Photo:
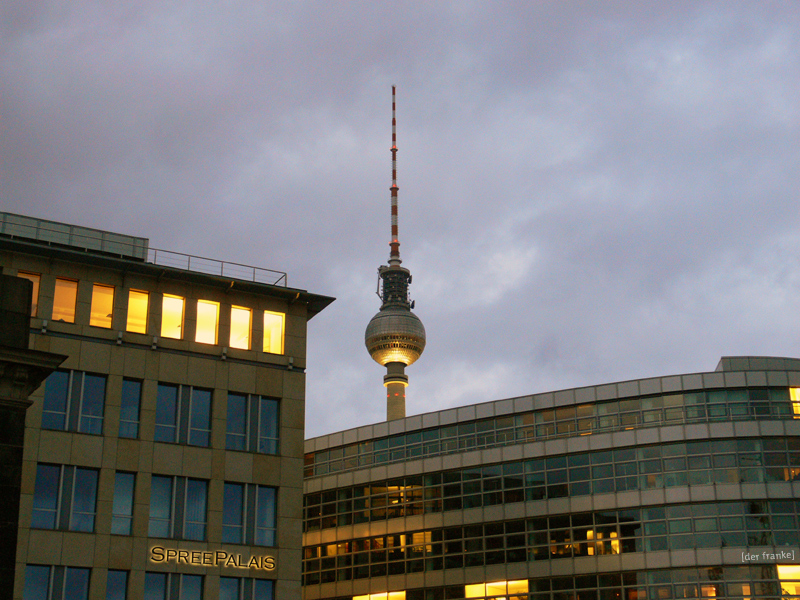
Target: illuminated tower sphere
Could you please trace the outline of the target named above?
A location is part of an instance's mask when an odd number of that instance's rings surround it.
[[[412,278],[409,270],[402,267],[399,252],[397,217],[397,183],[396,154],[395,86],[392,90],[392,142],[391,235],[389,264],[379,267],[381,310],[370,320],[365,333],[365,344],[372,358],[387,369],[383,384],[387,389],[387,420],[405,418],[405,388],[408,384],[405,367],[415,362],[423,352],[426,342],[425,330],[421,321],[411,310],[415,304],[409,299],[408,288]]]

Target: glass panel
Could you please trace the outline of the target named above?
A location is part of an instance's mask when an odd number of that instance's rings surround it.
[[[188,443],[192,445],[209,447],[210,439],[211,392],[212,391],[208,390],[193,388],[191,396],[191,408],[189,420],[189,426]]]
[[[92,532],[94,528],[94,523],[96,511],[96,506],[98,475],[97,470],[77,468],[75,476],[70,530],[88,532]]]
[[[48,595],[50,572],[50,567],[46,566],[31,565],[27,565],[25,571],[25,585],[23,595],[24,600],[48,600]]]
[[[42,429],[66,430],[66,425],[67,400],[68,396],[69,373],[62,371],[56,371],[49,376],[45,385],[45,395],[43,404],[42,421]]]
[[[258,598],[260,600],[274,600],[274,581],[257,579],[254,582],[254,598]],[[395,600],[395,593],[392,593],[392,600]],[[398,596],[396,600],[400,600],[402,599]]]
[[[157,392],[156,418],[155,431],[155,441],[167,442],[171,443],[177,441],[177,408],[178,386],[163,384],[159,384]]]
[[[220,577],[220,589],[219,600],[242,600],[240,590],[241,578],[224,577]]]
[[[139,421],[139,413],[142,383],[139,381],[128,379],[123,379],[122,385],[121,402],[119,437],[128,438],[138,438]]]
[[[205,539],[207,498],[207,489],[208,485],[207,481],[202,480],[188,479],[187,483],[185,517],[184,538],[201,541]]]
[[[80,416],[78,432],[101,435],[102,433],[106,380],[105,376],[86,374],[84,376],[82,400],[80,410]]]
[[[67,567],[66,571],[64,591],[64,598],[71,600],[86,600],[88,596],[90,569],[86,568],[77,568]]]
[[[106,600],[127,600],[127,589],[128,571],[113,570],[109,570],[108,573],[106,593]]]
[[[236,306],[231,306],[230,344],[231,348],[250,350],[251,321],[252,313],[250,309]]]
[[[261,397],[260,402],[258,452],[263,453],[274,454],[278,453],[279,409],[278,401],[274,399]]]
[[[115,475],[115,483],[113,501],[111,534],[130,535],[132,522],[135,478],[135,474],[131,473],[117,472]]]
[[[283,354],[284,350],[284,326],[285,314],[265,311],[264,316],[264,340],[263,351],[276,354]]]
[[[150,518],[149,525],[149,535],[152,537],[171,537],[172,499],[172,477],[153,476],[151,484]],[[158,596],[153,596],[153,598],[158,598]]]
[[[144,596],[144,600],[166,600],[167,596],[167,574],[163,573],[157,573],[147,572],[145,575]]]
[[[217,344],[217,336],[219,316],[219,303],[206,300],[198,300],[197,307],[196,341],[201,343],[212,344]]]
[[[247,422],[247,397],[243,395],[229,393],[228,397],[227,418],[226,449],[231,450],[247,450],[246,435],[247,430],[246,426]]]
[[[75,319],[75,311],[77,295],[77,289],[78,281],[72,280],[57,278],[55,284],[54,299],[52,317],[52,321],[60,321],[70,323],[74,323]]]
[[[255,545],[270,546],[275,546],[275,540],[276,509],[275,504],[275,488],[262,486],[258,486],[257,490],[256,513],[256,534],[254,542]]]
[[[38,274],[24,272],[20,271],[17,276],[26,279],[33,283],[31,309],[31,316],[35,318],[38,314],[38,302],[40,283],[40,275]]]
[[[183,297],[164,294],[162,304],[162,315],[161,336],[166,338],[177,339],[182,339],[183,335],[184,307],[185,301]]]
[[[90,313],[90,325],[99,327],[108,328],[112,327],[114,292],[114,287],[100,284],[94,284],[93,288]]]
[[[149,292],[134,290],[129,290],[126,330],[129,332],[147,334],[147,328],[149,301]]]
[[[240,544],[244,542],[243,536],[244,504],[244,485],[240,484],[225,483],[224,488],[223,523],[222,542]]]
[[[31,526],[34,528],[55,529],[59,502],[59,493],[61,469],[58,465],[48,465],[38,464],[37,471],[33,504],[32,521]]]
[[[202,600],[203,590],[203,575],[181,575],[181,585],[180,600]]]

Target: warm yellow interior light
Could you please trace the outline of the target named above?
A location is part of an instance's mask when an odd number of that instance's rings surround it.
[[[777,565],[778,576],[780,581],[784,596],[796,596],[800,595],[800,565],[792,564],[794,565]]]
[[[100,284],[94,284],[93,287],[90,314],[90,325],[100,327],[111,328],[112,322],[114,291],[114,287]]]
[[[182,339],[183,332],[184,310],[184,305],[185,301],[183,297],[164,294],[162,304],[162,315],[161,336],[166,338],[177,339]]]
[[[130,332],[138,333],[147,334],[147,325],[149,302],[149,293],[144,291],[130,290],[129,292],[126,330]]]
[[[388,592],[355,596],[354,595],[353,600],[405,600],[406,596],[405,591],[399,591],[395,592]]]
[[[276,354],[283,354],[284,350],[284,332],[285,314],[276,312],[265,311],[264,316],[264,342],[263,351]]]
[[[250,350],[251,321],[252,314],[250,309],[236,306],[231,306],[231,313],[230,340],[229,344],[231,348]]]
[[[800,419],[800,388],[789,388],[790,396],[792,403],[794,418],[796,419]]]
[[[487,583],[471,584],[465,585],[465,598],[483,598],[488,596],[505,597],[509,595],[518,594],[528,594],[528,580],[516,580],[514,581],[502,581]]]
[[[197,342],[209,344],[217,344],[217,338],[219,315],[219,303],[206,300],[198,300],[197,307],[196,338]]]
[[[33,283],[31,310],[31,316],[34,317],[38,316],[38,304],[40,281],[40,275],[38,274],[30,273],[19,271],[17,275],[21,278],[27,279]]]
[[[77,295],[77,288],[78,282],[73,280],[57,278],[55,285],[52,318],[53,321],[60,321],[70,323],[74,323],[75,319],[75,311]]]

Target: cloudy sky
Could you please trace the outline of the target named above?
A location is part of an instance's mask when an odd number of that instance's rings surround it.
[[[666,374],[714,370],[720,355],[800,356],[800,1],[634,1],[270,2],[252,0],[13,2],[0,4],[0,210],[148,237],[153,247],[287,271],[290,285],[338,299],[309,323],[307,436],[385,420],[384,370],[370,359],[363,345],[364,327],[379,307],[375,270],[388,259],[391,111],[391,84],[397,85],[401,256],[413,275],[412,296],[429,337],[421,360],[409,368],[408,414],[543,391]]]

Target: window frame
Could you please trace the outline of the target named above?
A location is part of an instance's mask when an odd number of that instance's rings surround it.
[[[126,331],[132,333],[147,334],[149,319],[149,308],[150,292],[136,289],[128,289],[128,303],[126,317]],[[131,306],[137,306],[138,308],[142,295],[144,298],[144,321],[143,325],[136,325],[136,317],[132,320],[132,313]],[[134,300],[135,295],[139,295],[139,301]]]
[[[263,352],[272,354],[283,355],[285,351],[286,319],[285,313],[265,310],[263,318]],[[279,330],[280,338],[277,342],[273,342],[272,337],[272,333],[277,327]],[[271,318],[279,318],[279,323],[267,323]]]
[[[99,476],[99,470],[75,466],[49,463],[37,463],[31,521],[31,529],[70,531],[93,533],[96,529]],[[77,495],[92,489],[87,483],[93,485],[93,498],[87,498],[92,506],[91,510],[81,510],[84,500]],[[89,527],[81,525],[80,517],[88,517]],[[45,515],[49,515],[46,523],[40,520]],[[84,477],[92,477],[94,481],[87,481]]]
[[[60,431],[67,431],[92,435],[102,435],[103,431],[107,386],[107,375],[74,370],[57,370],[48,377],[45,387],[41,424],[41,428]],[[102,398],[98,401],[93,397],[87,396],[92,387],[87,388],[87,377],[102,382]],[[66,374],[66,385],[64,390],[54,390],[52,386],[56,380]],[[87,411],[87,400],[100,406],[99,415]],[[63,420],[63,424],[49,423],[47,416],[60,415]],[[63,404],[63,410],[53,410],[53,403]],[[97,427],[89,427],[93,422]],[[60,396],[64,391],[64,398]],[[59,397],[53,395],[58,393]]]
[[[120,412],[118,437],[122,438],[135,439],[139,439],[141,402],[143,384],[142,380],[130,378],[123,378],[120,399]],[[135,385],[139,388],[134,392],[131,387]],[[135,412],[135,419],[129,418]]]
[[[235,349],[250,350],[252,342],[252,334],[253,312],[251,308],[235,305],[231,305],[230,318],[230,322],[229,347]],[[241,336],[240,339],[245,339],[244,344],[234,340],[234,335],[241,333],[241,329],[243,325],[234,315],[238,313],[246,313],[247,317],[246,336]]]
[[[26,564],[23,600],[42,596],[42,591],[46,600],[88,600],[90,591],[91,569],[82,567],[71,567],[52,565]],[[43,574],[41,570],[46,570],[44,590],[31,590],[31,575],[35,569]],[[81,591],[73,588],[70,583],[83,586],[83,594],[76,597],[75,593]],[[83,581],[75,581],[77,577],[82,577]]]
[[[164,443],[174,443],[202,447],[210,447],[213,403],[213,389],[207,388],[162,382],[158,382],[156,402],[156,420],[154,434],[154,441]],[[166,390],[175,390],[169,397],[165,395]],[[165,406],[165,402],[174,403],[174,407]],[[172,435],[165,434],[171,431]]]
[[[51,320],[55,322],[75,323],[78,291],[78,280],[67,278],[63,278],[57,277],[55,282]]]
[[[273,547],[277,544],[277,516],[278,488],[250,483],[232,482],[225,481],[223,491],[222,543],[256,546]],[[236,500],[231,496],[236,491]]]
[[[185,324],[186,298],[182,296],[164,293],[162,297],[160,336],[163,338],[181,340],[185,338]],[[180,316],[176,319],[177,305],[170,307],[171,304],[175,304],[174,300],[180,302]],[[175,335],[174,330],[179,332]]]
[[[220,314],[220,302],[203,299],[198,299],[196,307],[195,336],[195,342],[210,345],[218,345]]]
[[[115,471],[114,488],[112,503],[111,535],[131,535],[133,530],[133,520],[135,501],[136,479],[136,473],[121,471]],[[120,485],[125,486],[121,493],[129,495],[129,501],[120,496]]]
[[[150,510],[148,525],[148,536],[169,539],[181,539],[199,541],[206,541],[208,526],[208,494],[209,480],[184,477],[153,474],[151,480]],[[192,486],[199,486],[194,489],[198,489],[202,483],[202,500],[203,504],[202,515],[205,520],[190,519],[189,504],[191,500]],[[169,491],[165,506],[152,495],[157,486],[165,486],[169,483]],[[188,538],[187,533],[199,527],[201,528],[200,536],[194,535]],[[168,535],[160,535],[164,531],[157,528],[166,525]],[[162,516],[166,507],[167,517]],[[154,515],[154,511],[158,511],[159,515]]]
[[[90,316],[89,325],[95,327],[111,329],[113,324],[113,319],[115,292],[115,287],[111,285],[98,283],[92,283],[92,294],[90,306]],[[107,294],[110,289],[110,310],[105,316],[98,316],[95,314],[105,312],[100,305],[107,301],[107,298],[103,298],[103,294],[102,290]]]
[[[280,455],[281,409],[281,399],[263,395],[229,392],[226,419],[226,450],[243,451],[254,453]],[[244,422],[239,426],[237,415],[244,415]],[[232,429],[232,425],[237,425],[236,430]],[[274,435],[265,435],[272,432]]]

